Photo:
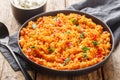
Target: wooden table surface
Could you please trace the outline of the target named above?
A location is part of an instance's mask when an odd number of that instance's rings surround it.
[[[29,72],[31,75],[33,79],[34,80],[36,78],[36,80],[120,80],[120,44],[119,44],[115,51],[114,51],[112,55],[102,68],[99,69],[95,71],[88,74],[75,76],[67,77],[69,76],[60,77],[62,76],[51,76],[47,75],[47,72],[46,75],[43,75],[39,73],[41,72],[35,73],[33,71],[29,71]],[[8,27],[10,34],[14,33],[14,32],[18,31],[19,27],[20,29],[20,24],[16,21],[12,13],[10,4],[9,0],[0,0],[0,22],[2,22]],[[15,72],[10,66],[6,59],[1,55],[3,54],[0,54],[0,80],[25,80],[24,77],[20,71]],[[48,0],[47,4],[47,8],[46,11],[59,10],[64,9],[70,5],[78,2],[82,0]],[[35,75],[36,73],[36,76]]]

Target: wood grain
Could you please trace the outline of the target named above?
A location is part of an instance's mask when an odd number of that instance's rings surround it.
[[[1,80],[25,80],[23,76],[20,71],[16,72],[14,72],[14,70],[10,67],[9,63],[5,60],[4,64],[3,67],[4,65],[3,70]]]
[[[48,0],[47,3],[47,7],[46,11],[47,11],[60,10],[65,9],[65,0],[58,0],[60,1],[56,0]]]
[[[89,80],[103,80],[102,75],[101,68],[99,68],[99,69],[88,74],[88,76]]]
[[[12,13],[11,6],[9,0],[0,0],[0,11],[1,9],[0,16],[0,22],[3,22],[7,27],[9,31],[10,35],[16,32],[16,30],[17,32],[20,27],[20,24],[16,21]],[[6,60],[5,58],[0,58],[0,80],[25,80],[24,77],[20,71],[16,72],[11,68],[9,64]],[[0,57],[2,56],[1,54]]]
[[[4,23],[7,27],[9,31],[10,34],[15,33],[13,32],[18,31],[20,24],[18,23],[17,22],[14,17],[12,13],[11,6],[9,0],[3,0],[5,1],[1,0],[0,1],[1,3],[0,4],[1,8],[0,6],[0,10],[2,10],[0,13],[0,21]]]
[[[10,33],[11,34],[17,30],[18,30],[19,27],[17,26],[19,25],[14,18],[12,14],[10,5],[9,0],[0,0],[0,7],[1,5],[0,10],[1,10],[0,15],[0,21],[4,23],[7,27]],[[0,56],[0,80],[24,80],[24,78],[22,74],[20,73],[22,72],[14,72],[12,68],[11,68],[9,64],[1,54]]]
[[[120,80],[120,43],[114,52],[113,52],[111,57],[110,58],[106,63],[103,68],[105,80]]]
[[[3,66],[4,68],[3,64],[4,66],[4,60],[5,62],[4,56],[3,58],[1,51],[0,53],[0,80],[1,80],[2,75],[3,71]]]

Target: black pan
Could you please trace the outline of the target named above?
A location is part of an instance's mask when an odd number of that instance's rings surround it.
[[[21,50],[21,54],[23,54],[25,61],[29,63],[33,69],[37,70],[41,72],[47,73],[48,74],[49,73],[61,75],[75,75],[79,74],[79,75],[87,73],[95,70],[101,67],[102,65],[103,67],[103,65],[108,59],[111,55],[114,47],[114,40],[113,35],[110,29],[104,22],[93,16],[86,13],[81,12],[77,11],[69,10],[58,10],[60,11],[55,11],[47,12],[40,14],[37,15],[31,18],[24,23],[21,27],[19,31],[18,37],[18,41],[19,49]],[[59,13],[65,13],[63,14],[76,13],[82,15],[86,15],[87,18],[91,18],[94,22],[101,25],[102,27],[103,25],[103,29],[109,32],[110,32],[111,36],[111,41],[112,47],[110,52],[108,56],[102,61],[96,64],[85,68],[74,70],[57,70],[51,69],[41,65],[39,65],[27,58],[22,51],[20,46],[19,41],[20,32],[23,27],[27,25],[28,22],[32,20],[32,21],[36,21],[39,17],[44,16],[54,16]]]

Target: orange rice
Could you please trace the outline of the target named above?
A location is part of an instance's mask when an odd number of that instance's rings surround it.
[[[36,20],[38,21],[30,21],[26,27],[21,30],[20,35],[19,43],[20,43],[22,50],[27,57],[36,63],[40,65],[42,65],[46,67],[58,70],[72,70],[84,68],[95,64],[103,60],[109,53],[111,48],[110,37],[110,33],[107,31],[103,31],[103,27],[100,25],[95,23],[89,18],[85,17],[85,15],[81,15],[73,13],[66,15],[62,13],[60,13],[55,16],[48,16],[38,17],[40,18]]]

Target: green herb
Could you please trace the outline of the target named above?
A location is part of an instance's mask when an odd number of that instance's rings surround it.
[[[55,18],[58,18],[58,16],[55,16]]]
[[[74,25],[78,25],[78,20],[76,18],[72,18],[70,19]]]
[[[70,62],[71,59],[69,57],[64,60],[63,65],[65,65],[69,62]]]
[[[85,46],[83,47],[82,48],[83,53],[83,57],[86,61],[87,57],[87,53],[86,55],[87,50],[91,50],[87,47]]]
[[[83,31],[81,35],[80,33],[80,38],[84,38],[84,33]]]
[[[55,15],[54,20],[57,21],[58,16],[56,16]]]
[[[36,46],[31,46],[31,48],[36,48]]]
[[[93,46],[97,46],[98,44],[98,42],[96,41],[91,42],[95,45]]]
[[[83,57],[86,61],[87,58],[87,54],[85,53],[83,53]]]
[[[36,23],[32,24],[32,28],[35,29],[36,28],[36,24],[34,24]]]
[[[29,48],[38,49],[38,47],[36,46],[29,46],[31,47]]]
[[[49,54],[50,53],[54,52],[54,48],[52,47],[48,49]]]
[[[90,49],[86,46],[82,47],[83,54],[84,53],[86,53],[88,49],[89,51]]]
[[[71,32],[69,31],[67,32],[65,33],[67,34],[71,34]]]

